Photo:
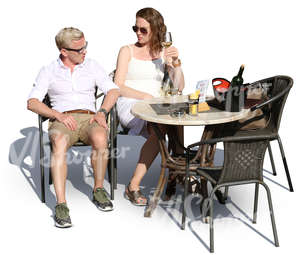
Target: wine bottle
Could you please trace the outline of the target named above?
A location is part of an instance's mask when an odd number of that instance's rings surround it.
[[[165,67],[163,80],[162,81],[162,96],[168,96],[170,91],[170,90],[173,86],[172,80],[170,78],[167,68]]]
[[[241,110],[244,106],[244,97],[243,80],[242,76],[244,69],[244,65],[241,65],[241,66],[237,75],[233,77],[231,82],[229,92],[231,96],[231,102],[230,111],[233,112],[237,112]]]

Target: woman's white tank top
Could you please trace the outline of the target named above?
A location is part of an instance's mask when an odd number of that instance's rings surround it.
[[[163,51],[160,58],[153,60],[140,60],[133,57],[133,49],[131,45],[128,45],[131,53],[131,58],[128,65],[128,70],[125,81],[125,85],[133,89],[141,91],[150,94],[155,97],[159,97],[160,95],[162,81],[164,74],[164,60],[162,56]],[[120,120],[122,125],[126,126],[134,117],[130,112],[131,107],[139,100],[136,99],[123,97],[119,97],[117,104],[117,109]]]

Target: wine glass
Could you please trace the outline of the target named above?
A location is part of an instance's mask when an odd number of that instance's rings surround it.
[[[171,32],[166,32],[166,34],[163,43],[162,41],[162,46],[165,48],[167,48],[171,46],[172,44],[172,37]]]

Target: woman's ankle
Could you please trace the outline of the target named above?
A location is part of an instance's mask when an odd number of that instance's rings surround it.
[[[128,186],[129,190],[131,191],[135,191],[139,190],[139,184],[138,184],[131,180]]]

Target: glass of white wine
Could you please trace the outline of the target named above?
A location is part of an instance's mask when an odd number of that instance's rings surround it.
[[[172,44],[172,37],[171,32],[166,32],[165,39],[162,43],[162,46],[165,48],[167,48],[171,46]]]

